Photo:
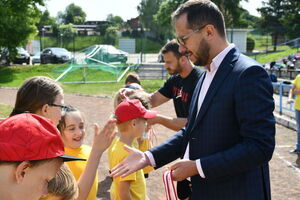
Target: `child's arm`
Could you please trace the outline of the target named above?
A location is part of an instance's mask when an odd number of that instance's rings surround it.
[[[187,118],[175,118],[162,115],[158,114],[157,115],[157,116],[153,118],[149,119],[147,119],[147,123],[151,125],[158,124],[160,124],[166,127],[175,131],[178,131],[185,126],[187,122]]]
[[[109,120],[106,124],[104,128],[100,131],[98,124],[95,124],[95,133],[91,152],[89,158],[88,158],[86,167],[80,177],[78,181],[79,193],[77,200],[85,200],[88,196],[94,181],[99,163],[103,152],[108,148],[116,134],[114,131],[115,127],[115,120]]]
[[[120,199],[125,200],[131,200],[132,198],[131,199],[130,188],[130,181],[120,181],[119,185],[118,192]]]
[[[288,97],[287,103],[291,103],[294,102],[293,95],[297,93],[295,93],[296,87],[294,84],[293,87],[290,89]]]

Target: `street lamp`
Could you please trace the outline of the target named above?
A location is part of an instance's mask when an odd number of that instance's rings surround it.
[[[36,32],[39,37],[39,47],[40,53],[42,51],[41,46],[41,35],[39,30],[36,30]]]
[[[60,46],[62,47],[62,41],[63,33],[60,33],[60,44],[61,42]]]
[[[42,51],[44,47],[43,42],[44,44],[44,38],[45,28],[43,27],[41,31],[42,31],[42,36],[41,45],[41,49]]]

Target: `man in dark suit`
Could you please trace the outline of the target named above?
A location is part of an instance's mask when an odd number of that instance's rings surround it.
[[[240,53],[238,49],[227,41],[223,16],[215,4],[207,0],[190,0],[180,6],[172,16],[181,53],[186,54],[195,65],[205,66],[207,70],[200,78],[192,98],[187,126],[165,142],[144,153],[139,152],[131,148],[127,148],[129,156],[118,166],[112,170],[112,176],[126,175],[147,165],[151,165],[158,168],[184,155],[186,159],[180,160],[171,165],[173,179],[177,181],[190,177],[192,182],[192,192],[191,199],[212,200],[264,200],[271,199],[268,161],[271,159],[275,145],[275,122],[273,114],[274,106],[272,85],[269,76],[260,64]]]

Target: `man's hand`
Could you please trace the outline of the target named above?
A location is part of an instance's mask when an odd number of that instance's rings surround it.
[[[119,94],[121,98],[122,99],[126,99],[124,98],[128,97],[136,92],[134,89],[126,88],[121,88],[118,93],[119,93]]]
[[[125,177],[132,173],[145,167],[151,164],[148,158],[143,152],[138,150],[134,148],[129,147],[126,145],[125,144],[124,149],[129,152],[128,156],[121,162],[112,169],[111,172],[110,176],[113,177],[119,177],[117,176]]]
[[[186,160],[188,159],[183,159],[176,162],[169,167],[168,167],[171,171],[172,169],[172,179],[175,181],[181,181],[189,177],[191,177],[195,175],[199,174],[196,165],[196,161]]]

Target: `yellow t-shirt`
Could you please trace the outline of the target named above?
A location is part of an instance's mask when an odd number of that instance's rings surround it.
[[[294,85],[296,89],[300,90],[300,75],[296,75],[298,76],[293,80],[292,84]],[[296,110],[300,110],[300,95],[296,95],[296,97],[295,101],[294,106]]]
[[[150,149],[151,147],[152,149],[152,146],[151,142],[149,138],[143,138],[141,142],[140,141],[138,149],[143,152],[144,152]],[[150,172],[154,170],[154,168],[150,166],[148,166],[144,168],[143,169],[144,174],[148,174]]]
[[[120,200],[120,198],[118,194],[118,190],[119,184],[122,181],[130,181],[130,193],[133,200],[145,200],[146,198],[146,184],[143,172],[142,170],[138,170],[138,171],[131,174],[123,178],[119,177],[113,179],[113,182],[111,186],[111,194],[113,198],[113,200]],[[112,166],[113,168],[115,166],[128,156],[128,152],[123,148],[125,144],[119,140],[117,140],[111,150],[111,160]]]
[[[86,145],[82,145],[80,148],[72,149],[65,147],[65,154],[82,158],[88,159],[89,155],[90,155],[91,147]],[[78,181],[79,178],[83,172],[86,166],[87,162],[88,161],[68,161],[70,162],[65,162],[67,163],[75,178]],[[97,191],[98,185],[98,170],[97,172],[92,187],[88,196],[87,200],[96,200]]]
[[[112,159],[112,154],[111,156],[113,146],[114,146],[119,139],[119,137],[115,137],[112,142],[108,149],[108,156],[109,166],[109,170],[113,169],[112,168],[112,162],[111,157]]]

